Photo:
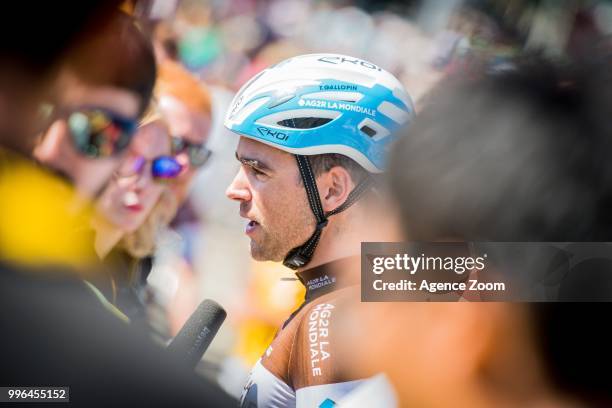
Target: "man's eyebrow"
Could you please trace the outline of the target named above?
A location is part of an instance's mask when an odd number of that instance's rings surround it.
[[[270,167],[261,161],[257,159],[254,159],[246,157],[240,157],[237,152],[235,152],[235,156],[238,161],[244,165],[250,166],[258,169],[263,170],[271,171]]]

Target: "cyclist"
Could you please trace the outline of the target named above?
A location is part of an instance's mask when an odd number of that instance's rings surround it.
[[[409,96],[395,77],[376,65],[360,59],[336,54],[309,54],[288,59],[265,70],[246,83],[233,100],[224,125],[241,136],[235,156],[243,164],[227,191],[228,197],[240,203],[240,215],[248,220],[245,233],[250,237],[251,256],[257,260],[282,261],[288,267],[297,271],[298,278],[306,288],[305,302],[285,322],[270,346],[253,369],[242,397],[244,407],[330,406],[360,383],[360,379],[343,377],[334,362],[342,345],[337,342],[334,309],[340,298],[353,293],[350,289],[358,284],[359,274],[353,270],[352,256],[359,253],[359,240],[354,239],[357,226],[364,221],[363,202],[353,205],[372,188],[374,174],[382,172],[386,152],[397,129],[411,121],[413,106]]]

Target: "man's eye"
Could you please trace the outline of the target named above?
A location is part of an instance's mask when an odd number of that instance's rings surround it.
[[[251,167],[252,171],[256,174],[255,175],[259,176],[263,176],[267,175],[263,172],[254,167]]]

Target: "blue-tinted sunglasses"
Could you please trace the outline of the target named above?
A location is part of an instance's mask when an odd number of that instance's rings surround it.
[[[158,181],[173,179],[179,175],[182,169],[181,165],[173,156],[159,156],[151,160],[148,160],[141,156],[134,156],[126,159],[117,171],[117,177],[124,178],[142,175],[148,168],[149,162],[151,167],[150,169],[152,178]]]

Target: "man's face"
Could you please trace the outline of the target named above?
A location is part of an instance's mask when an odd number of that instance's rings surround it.
[[[280,150],[241,136],[237,149],[236,155],[243,165],[225,193],[229,198],[240,202],[240,215],[248,220],[245,231],[251,240],[251,254],[254,259],[261,261],[282,261],[290,250],[303,244],[314,231],[315,219],[310,209],[294,156]]]
[[[39,143],[34,151],[34,155],[37,160],[60,173],[72,181],[78,193],[87,198],[92,198],[98,194],[118,165],[121,157],[117,155],[103,158],[90,158],[77,151],[65,118],[60,117],[54,120],[42,136]],[[131,92],[114,87],[98,86],[89,85],[79,81],[77,77],[68,72],[64,72],[60,78],[57,99],[57,105],[67,111],[84,107],[89,107],[105,109],[127,119],[136,119],[139,107],[139,98]]]

